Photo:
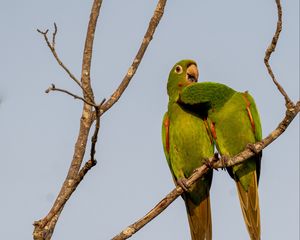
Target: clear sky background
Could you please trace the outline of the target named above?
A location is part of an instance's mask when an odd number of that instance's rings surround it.
[[[178,60],[189,58],[197,61],[200,71],[199,81],[212,81],[224,83],[240,91],[248,90],[256,100],[260,112],[264,136],[270,133],[284,117],[284,101],[268,75],[263,62],[264,53],[274,32],[277,18],[275,0],[231,1],[168,1],[163,18],[136,74],[119,102],[102,117],[101,133],[97,150],[98,165],[91,170],[65,207],[52,239],[109,239],[147,212],[171,190],[174,186],[163,152],[161,141],[161,119],[167,107],[166,83],[170,69]],[[2,1],[0,5],[1,45],[0,65],[1,69],[0,92],[0,156],[1,162],[0,185],[0,239],[32,239],[33,221],[44,217],[52,205],[66,175],[72,156],[82,108],[82,102],[60,93],[51,93],[47,95],[43,92],[51,83],[79,94],[80,90],[57,64],[36,28],[53,28],[54,21],[58,24],[57,49],[62,61],[80,78],[82,51],[92,1],[61,1],[57,0],[47,1],[28,0],[24,1]],[[104,97],[108,98],[124,76],[137,51],[157,1],[130,0],[126,1],[103,1],[96,33],[92,69],[92,84],[99,103]],[[263,154],[260,188],[262,239],[299,239],[299,115],[283,135],[265,150]],[[270,62],[279,81],[293,100],[299,99],[299,0],[283,1],[283,30],[277,49]],[[235,240],[248,239],[242,216],[234,183],[226,172],[218,171],[214,175],[211,191],[213,222],[213,239],[219,240],[230,239]],[[179,198],[153,221],[131,238],[141,240],[166,239],[175,240],[190,239],[183,199]]]

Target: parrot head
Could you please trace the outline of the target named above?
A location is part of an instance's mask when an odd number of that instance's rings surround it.
[[[192,60],[181,60],[174,65],[170,72],[167,85],[167,89],[170,101],[174,101],[177,102],[179,98],[181,92],[183,88],[187,86],[196,82],[197,82],[199,73],[198,74],[198,70],[196,62]]]

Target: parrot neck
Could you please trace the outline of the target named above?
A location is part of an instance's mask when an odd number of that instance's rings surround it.
[[[179,94],[179,90],[178,87],[175,87],[170,84],[167,85],[167,90],[169,97],[169,102],[174,102],[174,103],[178,101],[180,93]]]
[[[183,112],[183,110],[180,105],[176,102],[173,101],[169,101],[168,106],[168,112],[170,115],[170,117],[171,118],[173,118],[182,112]],[[171,115],[175,115],[173,116],[171,116]]]

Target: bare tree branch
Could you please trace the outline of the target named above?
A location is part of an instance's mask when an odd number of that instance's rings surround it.
[[[90,74],[92,55],[93,44],[96,26],[102,2],[102,0],[94,0],[90,16],[84,49],[82,65],[81,84],[76,78],[65,66],[60,60],[55,49],[55,37],[57,33],[57,28],[56,23],[52,38],[52,43],[50,43],[47,35],[48,31],[43,32],[39,30],[37,31],[43,35],[48,46],[57,61],[75,82],[82,88],[84,97],[80,97],[63,89],[57,89],[54,84],[47,91],[55,90],[63,92],[85,102],[80,123],[80,128],[74,151],[73,159],[66,178],[56,199],[51,209],[46,217],[34,223],[35,228],[33,234],[35,240],[50,240],[52,236],[56,224],[62,211],[64,206],[85,175],[92,167],[96,165],[95,154],[95,148],[98,137],[98,133],[100,128],[100,117],[105,112],[118,100],[126,88],[135,73],[158,24],[163,14],[163,9],[167,0],[160,0],[152,18],[142,44],[134,61],[119,87],[111,97],[107,103],[104,99],[98,106],[95,102],[90,79]],[[92,142],[90,154],[91,159],[81,168],[82,163],[85,151],[90,129],[94,121],[96,121],[94,133],[91,140]]]
[[[98,107],[97,105],[79,96],[68,91],[64,89],[57,88],[54,84],[51,84],[51,86],[45,90],[45,93],[49,93],[51,91],[57,91],[65,93],[68,95],[69,95],[84,102],[85,103],[96,108]]]
[[[281,85],[278,83],[269,63],[269,60],[271,55],[275,50],[280,34],[282,30],[282,9],[281,5],[280,0],[276,0],[277,9],[278,17],[276,30],[273,37],[271,42],[265,53],[264,62],[269,74],[271,77],[274,83],[277,87],[281,94],[284,96],[287,108],[292,102],[287,94]]]
[[[272,40],[272,42],[266,51],[266,55],[264,59],[265,64],[272,79],[274,83],[278,89],[285,98],[286,104],[286,113],[285,117],[279,124],[275,130],[273,131],[265,138],[263,140],[252,145],[251,149],[248,147],[243,151],[231,158],[226,158],[226,164],[224,164],[224,161],[217,161],[216,156],[213,157],[207,160],[208,163],[203,165],[195,170],[191,176],[188,179],[186,183],[187,187],[189,188],[211,168],[215,169],[227,167],[235,165],[241,163],[255,154],[255,152],[259,152],[270,144],[280,136],[286,129],[295,117],[296,117],[300,110],[300,100],[295,104],[291,101],[287,94],[282,87],[277,81],[268,62],[271,55],[275,50],[276,46],[282,27],[282,13],[280,0],[276,0],[278,17],[277,28]],[[112,240],[122,240],[127,239],[138,231],[153,219],[157,216],[173,202],[177,197],[181,195],[184,191],[180,186],[177,186],[163,199],[152,209],[143,217],[132,224],[120,232],[119,234],[112,238]]]
[[[52,236],[56,223],[65,204],[85,175],[96,163],[96,161],[89,160],[80,171],[80,169],[83,159],[89,134],[89,132],[93,122],[93,115],[92,106],[85,103],[83,107],[82,118],[81,116],[79,134],[76,143],[72,162],[68,172],[68,174],[56,199],[51,209],[46,217],[34,223],[35,228],[34,229],[33,236],[35,240],[50,240]],[[62,63],[59,59],[55,51],[55,48],[50,43],[47,36],[47,31],[43,33],[45,39],[54,56],[60,65],[68,72],[70,76],[83,90],[84,95],[86,100],[87,97],[94,102],[93,94],[90,83],[90,77],[89,73],[92,55],[92,51],[95,29],[101,6],[102,0],[94,0],[91,11],[86,38],[83,56],[82,73],[81,84]],[[53,34],[53,42],[55,45],[55,31]]]
[[[56,23],[54,21],[54,31],[52,35],[52,47],[55,48],[56,39],[56,35],[58,30]]]
[[[140,63],[149,44],[153,37],[153,35],[164,13],[164,10],[167,0],[159,0],[153,15],[151,19],[147,30],[145,34],[142,42],[137,54],[134,59],[131,65],[118,88],[115,91],[108,100],[102,107],[100,113],[102,114],[112,107],[119,99],[122,94],[125,90],[136,71]]]
[[[55,45],[56,41],[56,35],[58,30],[57,27],[56,23],[54,23],[54,31],[52,35],[52,43],[49,42],[48,35],[49,29],[45,30],[47,31],[42,31],[38,29],[37,30],[39,33],[43,35],[46,42],[53,55],[57,62],[67,73],[72,80],[74,80],[77,85],[84,91],[85,91],[80,82],[75,76],[65,65],[60,59],[56,51]],[[92,100],[92,98],[89,99]]]

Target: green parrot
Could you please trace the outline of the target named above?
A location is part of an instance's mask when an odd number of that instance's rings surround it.
[[[181,94],[184,88],[196,82],[198,78],[198,71],[196,63],[191,60],[182,60],[174,65],[170,72],[168,80],[167,89],[169,97],[168,110],[164,115],[162,127],[162,138],[165,155],[175,183],[183,187],[186,191],[182,196],[185,202],[192,240],[212,240],[212,229],[210,203],[209,192],[212,180],[212,170],[210,170],[189,189],[187,191],[185,182],[188,177],[192,174],[194,169],[204,164],[206,159],[214,155],[214,148],[213,141],[209,136],[209,131],[208,126],[202,113],[206,111],[202,110],[202,106],[194,112],[191,111],[190,106],[181,101]]]
[[[248,147],[254,151],[252,144],[262,139],[262,130],[259,115],[254,100],[248,92],[238,92],[223,84],[208,82],[194,83],[184,88],[181,94],[181,101],[194,106],[206,105],[208,109],[208,114],[207,123],[212,137],[220,154],[225,157],[232,157]],[[256,240],[260,240],[260,215],[258,189],[262,153],[260,152],[243,163],[227,168],[229,175],[235,180],[238,192],[241,207],[245,223],[251,239]]]

